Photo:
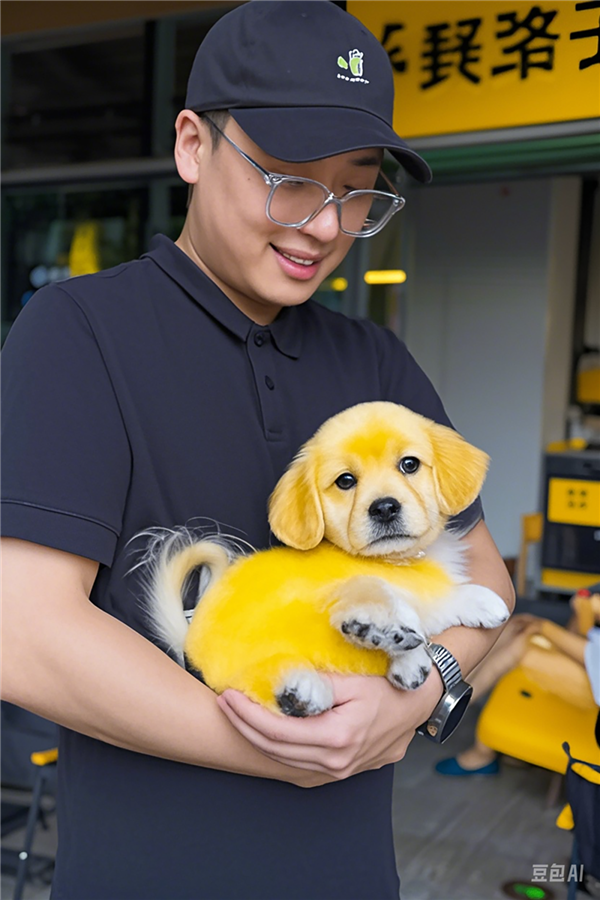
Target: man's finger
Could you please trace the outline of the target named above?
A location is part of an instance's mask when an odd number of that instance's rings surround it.
[[[228,689],[219,697],[219,705],[226,704],[234,711],[239,718],[273,742],[297,744],[315,747],[331,746],[335,722],[331,720],[332,710],[317,716],[302,718],[277,715],[250,700],[242,693]]]
[[[226,702],[219,699],[219,706],[230,722],[240,733],[247,740],[261,752],[278,762],[300,768],[331,774],[330,770],[325,764],[318,761],[318,756],[324,756],[324,748],[310,745],[276,742],[266,737],[243,720]]]

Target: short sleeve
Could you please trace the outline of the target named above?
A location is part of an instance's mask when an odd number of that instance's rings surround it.
[[[131,456],[129,442],[111,379],[86,315],[75,300],[58,284],[39,290],[26,305],[8,335],[2,355],[2,530],[4,535],[24,539],[93,559],[111,566],[121,528],[131,472]]]
[[[381,373],[383,391],[385,399],[402,405],[441,424],[453,427],[440,398],[428,377],[420,367],[405,345],[388,329],[381,329],[382,351],[381,360],[382,364]],[[467,509],[449,520],[447,528],[462,534],[468,533],[483,517],[483,508],[479,497]]]

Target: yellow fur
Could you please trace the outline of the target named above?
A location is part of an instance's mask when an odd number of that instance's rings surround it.
[[[378,560],[352,557],[331,544],[323,543],[316,549],[304,552],[283,547],[261,552],[239,560],[205,593],[192,620],[185,645],[185,652],[192,665],[201,670],[205,680],[218,694],[230,686],[242,691],[253,699],[277,711],[275,696],[288,670],[301,666],[343,673],[385,675],[390,661],[383,651],[354,646],[330,625],[330,612],[344,582],[355,576],[373,575],[405,589],[417,590],[423,602],[438,598],[451,589],[452,581],[440,565],[424,558],[397,565]]]

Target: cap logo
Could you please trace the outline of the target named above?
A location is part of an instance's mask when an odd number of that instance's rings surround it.
[[[342,55],[338,56],[337,63],[340,68],[350,72],[350,75],[345,75],[338,72],[337,77],[344,80],[352,82],[358,82],[369,83],[369,81],[363,78],[363,53],[357,49],[349,51],[347,61]]]

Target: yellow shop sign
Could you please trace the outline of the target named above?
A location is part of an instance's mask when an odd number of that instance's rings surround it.
[[[600,117],[600,0],[544,0],[538,4],[493,0],[348,0],[347,10],[363,22],[385,47],[394,70],[396,97],[394,124],[400,134],[409,137],[434,135]],[[369,65],[364,59],[365,75]]]

